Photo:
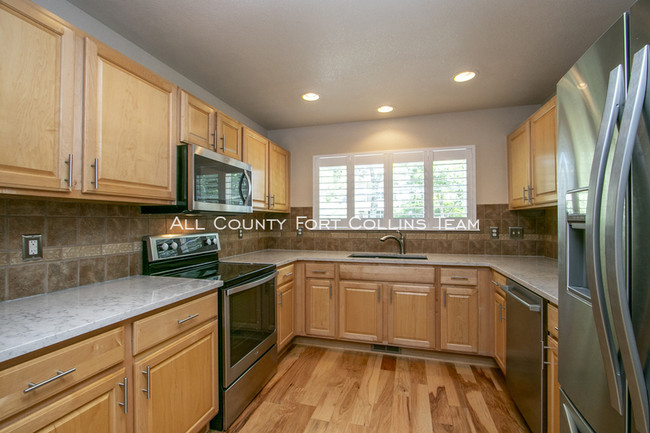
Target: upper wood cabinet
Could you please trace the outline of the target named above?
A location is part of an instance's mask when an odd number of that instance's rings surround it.
[[[207,148],[212,150],[216,150],[216,146],[218,134],[216,126],[216,110],[204,102],[183,90],[180,90],[180,141],[184,143],[193,144]]]
[[[74,180],[70,177],[70,164],[75,163],[73,155],[75,60],[75,34],[73,30],[55,20],[33,4],[20,1],[4,0],[0,2],[0,28],[6,37],[0,45],[0,137],[0,188],[24,188],[51,191],[68,191],[72,189]]]
[[[84,139],[82,192],[167,200],[174,199],[174,179],[172,169],[176,152],[176,117],[177,95],[176,86],[153,73],[109,47],[86,38],[85,44],[84,93]]]
[[[242,160],[243,125],[242,124],[220,112],[217,112],[217,131],[218,137],[217,148],[217,152],[236,159]]]
[[[557,147],[557,122],[556,97],[553,97],[507,137],[508,159],[508,179],[509,205],[511,209],[518,209],[553,205],[557,203],[556,159]]]
[[[290,208],[289,188],[290,164],[290,153],[261,135],[248,128],[244,127],[244,153],[243,161],[251,165],[253,169],[253,205],[256,210],[264,210],[282,212],[288,212]]]

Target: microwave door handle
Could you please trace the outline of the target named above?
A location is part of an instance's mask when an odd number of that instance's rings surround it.
[[[649,433],[650,426],[647,388],[634,330],[627,291],[627,256],[624,243],[623,229],[630,224],[625,222],[627,213],[625,204],[628,193],[629,179],[633,152],[636,142],[637,132],[643,110],[647,84],[649,46],[647,45],[634,55],[627,100],[623,114],[620,131],[615,148],[609,185],[607,209],[614,212],[613,218],[608,218],[605,229],[606,242],[610,247],[606,250],[608,290],[614,325],[629,387],[629,393],[634,419],[635,430],[641,433]]]
[[[601,249],[601,239],[600,235],[603,186],[604,182],[607,162],[614,133],[624,100],[623,65],[619,65],[610,72],[608,90],[590,175],[586,217],[586,262],[588,283],[591,293],[593,314],[608,385],[610,404],[619,414],[623,415],[623,384],[617,350],[614,343],[611,319],[607,313],[606,298],[602,276]]]
[[[243,201],[243,204],[246,205],[250,202],[252,194],[252,189],[253,187],[251,178],[252,174],[251,174],[246,170],[243,171],[244,175],[240,181],[239,188],[239,192],[241,197]],[[245,178],[248,184],[248,192],[246,196],[247,197],[244,197],[243,190],[243,184]]]

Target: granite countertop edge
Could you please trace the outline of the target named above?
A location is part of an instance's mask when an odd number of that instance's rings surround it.
[[[47,347],[121,322],[198,295],[212,291],[222,285],[220,281],[144,276],[140,275],[102,282],[19,299],[0,302],[0,328],[4,330],[0,338],[0,363],[16,358]],[[114,308],[106,307],[103,314],[96,311],[107,305],[107,301],[114,301]],[[106,296],[102,297],[102,292],[106,292]]]
[[[281,266],[300,260],[319,261],[331,261],[365,263],[410,264],[456,266],[489,267],[536,293],[554,304],[558,305],[558,287],[557,260],[546,257],[536,256],[507,256],[436,254],[424,254],[428,259],[403,259],[350,257],[351,251],[278,250],[273,249],[268,249],[221,258],[225,262],[234,262],[271,263]],[[543,276],[538,274],[541,269],[551,273]]]

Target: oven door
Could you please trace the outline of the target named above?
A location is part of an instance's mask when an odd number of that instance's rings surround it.
[[[195,145],[187,145],[186,165],[187,169],[186,177],[187,181],[186,189],[187,199],[187,208],[191,211],[204,211],[239,214],[252,212],[252,169],[250,165],[243,162]]]
[[[227,388],[263,355],[270,348],[276,343],[275,290],[275,282],[276,272],[257,280],[227,289],[222,291],[222,340],[223,344],[222,359],[223,366],[221,379],[223,388]]]

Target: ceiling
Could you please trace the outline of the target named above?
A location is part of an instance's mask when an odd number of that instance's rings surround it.
[[[302,126],[541,103],[554,92],[555,84],[584,51],[634,0],[497,0],[313,0],[68,0],[269,130]],[[478,78],[459,85],[451,80],[454,74],[467,69],[478,70]],[[321,100],[309,103],[301,100],[300,95],[309,91],[320,93]],[[383,104],[393,105],[395,109],[391,114],[380,114],[375,109]]]

